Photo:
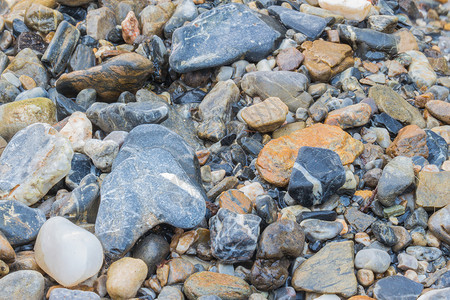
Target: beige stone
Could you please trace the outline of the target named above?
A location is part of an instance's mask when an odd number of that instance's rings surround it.
[[[242,117],[248,126],[260,132],[271,132],[278,128],[285,122],[287,113],[289,112],[288,106],[282,101],[276,97],[270,97],[260,103],[247,107],[242,110]]]
[[[144,261],[135,258],[125,257],[113,263],[109,268],[107,274],[107,280],[106,285],[107,291],[110,297],[115,300],[127,299],[135,297],[136,294],[146,277],[148,269]]]

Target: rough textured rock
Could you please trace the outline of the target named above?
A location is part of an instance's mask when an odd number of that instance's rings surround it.
[[[370,227],[372,223],[376,220],[374,217],[364,213],[360,211],[356,208],[351,208],[346,211],[345,216],[346,220],[359,232],[363,232],[368,228]]]
[[[114,262],[109,268],[107,275],[106,288],[109,295],[114,299],[127,299],[135,297],[136,294],[143,282],[146,278],[147,274],[147,266],[142,260],[128,257],[126,257]]]
[[[277,47],[279,42],[284,35],[284,29],[278,22],[266,16],[257,13],[242,4],[234,3],[220,6],[202,14],[189,24],[174,31],[172,38],[173,48],[169,61],[171,66],[176,72],[183,73],[202,69],[230,64],[244,56],[247,61],[258,61],[264,58]]]
[[[325,203],[340,188],[345,184],[345,172],[338,154],[330,149],[310,147],[305,146],[300,148],[295,162],[293,168],[289,181],[288,191],[289,195],[301,205],[308,207]]]
[[[304,290],[309,292],[338,294],[344,297],[349,297],[356,294],[357,290],[357,280],[354,272],[353,241],[345,241],[328,244],[318,252],[299,266],[295,271],[292,280],[293,287],[297,290]]]
[[[376,299],[383,300],[415,300],[419,296],[423,289],[423,285],[415,282],[403,276],[392,276],[381,279],[375,285],[373,292]]]
[[[448,184],[450,181],[450,171],[435,172],[431,172],[421,171],[418,177],[418,183],[416,191],[416,204],[421,207],[432,210],[434,209],[443,207],[450,204],[450,185]]]
[[[266,291],[271,290],[275,290],[281,287],[286,281],[289,275],[288,269],[289,265],[289,260],[285,258],[280,260],[271,260],[257,259],[254,263],[251,270],[250,280],[253,286],[260,290]]]
[[[95,227],[95,231],[109,257],[119,256],[129,250],[141,235],[160,223],[167,223],[173,226],[183,228],[191,228],[199,224],[205,214],[205,205],[206,197],[201,187],[197,160],[193,151],[180,136],[159,125],[140,125],[131,131],[128,135],[112,166],[112,171],[103,182],[101,192],[101,201]]]
[[[261,218],[255,215],[249,214],[238,214],[226,209],[220,209],[218,213],[209,220],[210,225],[211,243],[212,255],[221,261],[226,262],[234,262],[250,260],[255,252],[260,231],[259,225],[261,221]]]
[[[345,129],[362,126],[368,123],[370,119],[372,112],[371,106],[363,102],[358,104],[352,105],[329,112],[326,119],[325,118],[324,124],[332,125],[342,127],[340,128]]]
[[[87,34],[97,40],[106,39],[109,32],[113,29],[116,24],[115,16],[113,11],[106,7],[101,7],[101,8],[89,10],[86,19],[86,24]]]
[[[20,202],[13,200],[9,200],[7,201],[0,201],[0,230],[5,236],[11,244],[12,246],[16,246],[24,244],[34,240],[38,234],[39,230],[46,220],[44,214],[41,210],[30,208]]]
[[[193,274],[188,278],[184,284],[184,292],[189,300],[195,300],[202,296],[211,295],[217,296],[224,300],[243,300],[248,299],[252,292],[249,285],[243,280],[237,277],[225,274],[209,272],[206,271]]]
[[[427,135],[425,131],[416,125],[407,125],[399,131],[397,136],[394,140],[389,146],[386,150],[386,154],[390,155],[391,157],[400,156],[408,156],[406,157],[421,156],[427,158],[429,153],[427,145]]]
[[[56,123],[56,107],[50,99],[46,98],[33,98],[24,100],[16,101],[0,106],[0,135],[7,140],[9,140],[19,131],[32,124],[41,122],[42,123],[52,124]]]
[[[267,181],[278,186],[287,186],[299,149],[304,146],[324,148],[335,151],[339,156],[344,165],[351,163],[358,156],[362,153],[363,149],[362,143],[354,139],[348,134],[339,128],[339,127],[321,124],[314,125],[294,132],[290,134],[268,142],[258,156],[256,167],[260,175]]]
[[[45,283],[44,278],[40,272],[29,270],[22,270],[15,272],[11,273],[4,277],[0,279],[0,299],[6,299],[29,300],[40,300],[44,298],[44,293]]]
[[[67,175],[70,170],[73,151],[69,141],[63,137],[53,128],[49,124],[37,123],[27,127],[16,134],[6,147],[0,159],[0,172],[1,176],[0,185],[0,199],[4,199],[17,200],[29,205],[33,204],[40,200],[54,185]],[[35,149],[31,153],[29,149]]]
[[[285,71],[272,72],[270,71],[260,71],[256,72],[252,72],[244,75],[241,82],[242,90],[248,95],[252,97],[258,96],[264,100],[270,97],[277,97],[289,107],[289,110],[295,112],[299,107],[308,108],[312,103],[312,99],[306,99],[302,97],[303,92],[307,89],[308,80],[306,76],[300,73]]]
[[[289,47],[291,48],[284,49],[280,51],[276,58],[277,65],[280,71],[292,71],[298,68],[303,61],[304,60],[304,56],[300,51],[293,47]]]
[[[59,283],[67,287],[74,286],[94,275],[98,273],[103,263],[103,251],[100,242],[93,234],[62,217],[52,217],[41,228],[34,247],[36,261],[43,270]]]
[[[321,40],[315,40],[314,42],[308,41],[303,43],[301,47],[305,56],[304,64],[309,72],[312,80],[316,81],[327,82],[332,77],[354,65],[353,52],[349,45],[328,42]]]
[[[247,107],[242,110],[242,117],[248,126],[260,132],[271,132],[278,128],[285,122],[287,114],[289,110],[288,106],[283,103],[279,98],[275,97],[270,97],[260,103]]]
[[[186,23],[184,22],[189,22],[193,20],[198,16],[197,8],[192,0],[184,0],[178,4],[173,14],[169,20],[164,26],[164,35],[167,37],[171,37],[174,31],[178,28],[182,27]]]
[[[62,75],[56,82],[56,89],[65,96],[74,97],[82,90],[88,88],[94,88],[97,92],[99,100],[107,102],[115,102],[122,91],[129,91],[134,92],[138,90],[153,71],[153,65],[151,61],[141,55],[134,53],[125,53],[117,56],[100,65],[86,70],[74,71],[70,73]]]
[[[442,241],[449,245],[450,245],[450,204],[437,211],[429,218],[428,222],[428,226],[431,232]]]
[[[414,124],[422,128],[426,127],[426,123],[418,109],[412,106],[398,94],[389,87],[387,86],[376,85],[376,86],[369,88],[369,97],[373,98],[375,101],[379,110],[386,113],[393,118],[403,123]]]

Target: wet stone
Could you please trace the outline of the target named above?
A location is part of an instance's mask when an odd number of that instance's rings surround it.
[[[74,52],[71,57],[69,61],[69,67],[71,71],[74,71],[85,70],[95,66],[95,56],[93,51],[91,47],[88,46],[83,44],[78,44],[76,47]]]
[[[167,256],[169,253],[169,243],[161,236],[154,234],[150,234],[144,238],[134,247],[133,252],[133,257],[138,258],[144,261],[148,268],[148,275],[155,274],[156,268]]]
[[[316,219],[308,219],[301,222],[300,224],[304,230],[305,234],[310,240],[319,241],[330,240],[337,236],[343,229],[343,224],[337,221],[327,221]]]
[[[57,11],[39,4],[34,4],[28,8],[26,12],[24,20],[26,25],[30,28],[41,32],[45,34],[49,33],[51,31],[55,31],[60,23],[64,20],[64,15]]]
[[[414,300],[419,296],[423,289],[422,285],[411,280],[403,276],[392,276],[381,279],[375,285],[373,292],[376,299],[385,300]]]
[[[260,290],[264,291],[277,289],[283,285],[287,279],[289,274],[288,272],[289,262],[286,258],[279,260],[271,260],[257,259],[254,263],[251,270],[250,280],[253,286]]]
[[[397,239],[393,230],[390,226],[386,224],[381,221],[377,221],[371,225],[371,228],[373,233],[377,240],[378,240],[382,243],[387,246],[393,246],[397,243]]]
[[[47,47],[47,45],[41,36],[35,33],[31,32],[22,32],[17,38],[16,42],[16,46],[17,52],[19,52],[26,48],[30,48],[35,51],[42,54],[44,53]]]
[[[277,217],[277,206],[274,200],[268,195],[262,195],[255,198],[255,209],[258,216],[261,217],[262,221],[266,223],[266,224],[270,224],[276,221]]]
[[[360,211],[356,208],[351,208],[346,211],[345,216],[346,219],[357,231],[362,232],[364,231],[371,226],[371,225],[376,219],[373,217]]]
[[[334,151],[322,148],[306,147],[302,147],[299,151],[289,182],[288,191],[289,195],[300,204],[308,207],[314,205],[325,203],[338,189],[344,185],[345,181],[345,172],[338,154]]]

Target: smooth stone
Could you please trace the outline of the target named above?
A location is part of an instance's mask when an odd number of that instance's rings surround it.
[[[71,142],[73,150],[81,153],[84,148],[85,144],[87,140],[92,139],[92,125],[86,115],[82,112],[74,112],[68,119],[66,125],[60,130],[60,134],[68,139]]]
[[[271,224],[277,220],[277,205],[273,199],[268,195],[262,195],[257,197],[256,196],[254,207],[256,211],[256,213],[262,220],[264,222],[267,224]]]
[[[376,218],[373,217],[360,211],[356,208],[349,208],[345,213],[345,218],[349,223],[352,227],[353,227],[359,232],[363,232],[372,225],[372,223],[376,221]]]
[[[280,259],[284,257],[296,257],[301,256],[305,242],[305,233],[298,223],[293,221],[284,219],[271,224],[265,228],[260,237],[256,257],[260,259],[272,260],[275,259]]]
[[[379,300],[414,300],[418,298],[423,289],[423,285],[415,282],[403,276],[396,275],[380,279],[375,285],[373,291],[375,297]]]
[[[28,270],[19,271],[13,272],[0,279],[0,299],[29,300],[42,300],[44,297],[45,280],[41,273],[36,271]]]
[[[413,59],[408,69],[408,74],[419,89],[424,88],[422,87],[428,88],[435,84],[437,80],[437,76],[430,64],[426,56],[422,52],[411,50],[405,52]]]
[[[249,285],[243,280],[237,277],[225,274],[204,271],[192,275],[184,282],[184,292],[189,300],[195,300],[203,296],[210,295],[214,295],[219,297],[223,300],[243,300],[248,299],[252,292]]]
[[[406,219],[404,223],[404,227],[407,229],[412,229],[416,227],[417,226],[423,227],[425,230],[427,227],[428,219],[428,215],[424,208],[420,207],[419,207],[412,212],[410,216]]]
[[[24,17],[25,24],[30,28],[43,33],[46,34],[57,29],[58,25],[64,20],[63,14],[56,10],[54,10],[43,5],[37,4],[33,4],[26,9],[26,13]]]
[[[412,269],[413,270],[417,270],[418,266],[419,266],[418,263],[417,259],[415,257],[405,253],[401,253],[397,256],[398,262],[398,268],[404,270]]]
[[[354,43],[363,43],[373,50],[378,51],[382,51],[394,54],[397,53],[397,39],[395,36],[370,29],[363,29],[351,26],[339,24],[341,25],[338,25],[339,35],[341,39]]]
[[[322,8],[342,16],[346,19],[354,20],[359,22],[364,20],[369,13],[372,7],[371,2],[368,3],[364,1],[358,0],[345,1],[345,2],[329,0],[318,0],[318,5]]]
[[[371,228],[374,235],[378,241],[387,246],[394,246],[398,241],[396,236],[392,227],[386,224],[381,221],[377,221],[371,225]]]
[[[167,119],[169,113],[169,109],[166,102],[162,99],[159,101],[123,103],[111,103],[97,102],[90,106],[86,113],[89,119],[96,125],[106,132],[109,133],[113,131],[129,131],[138,126],[144,124],[155,124],[160,123]]]
[[[135,14],[132,10],[130,11],[129,11],[126,17],[122,22],[121,24],[122,28],[122,36],[125,42],[129,44],[133,44],[136,38],[140,35],[139,22],[135,15]]]
[[[20,77],[22,75],[26,75],[34,79],[37,85],[43,88],[46,88],[48,81],[48,77],[46,68],[44,67],[39,59],[32,49],[28,48],[25,48],[17,54],[8,66],[3,72],[3,74],[9,72],[13,73],[16,77]]]
[[[388,207],[393,205],[397,196],[401,195],[410,185],[414,183],[415,178],[413,164],[412,159],[408,157],[402,156],[397,156],[388,163],[384,168],[381,176],[379,180],[377,185],[378,189],[377,198],[383,205]]]
[[[335,192],[345,184],[345,171],[342,165],[341,159],[337,153],[328,149],[303,146],[299,150],[298,155],[293,167],[292,173],[289,182],[288,191],[289,195],[301,205],[308,207],[315,205],[322,204],[328,201]]]
[[[177,300],[183,300],[185,299],[183,293],[178,288],[171,286],[166,286],[164,287],[163,287],[159,295],[158,294],[158,299]]]
[[[327,24],[327,21],[323,18],[309,14],[304,13],[290,9],[280,6],[269,6],[268,9],[269,13],[276,16],[276,18],[280,20],[280,22],[288,28],[304,34],[310,39],[314,40],[321,35]]]
[[[156,269],[159,264],[166,258],[170,251],[169,247],[169,243],[161,236],[154,234],[150,234],[137,243],[132,252],[134,258],[138,258],[144,261],[148,268],[148,275],[155,274]]]
[[[106,7],[102,7],[97,9],[89,10],[86,17],[86,31],[87,35],[92,37],[97,40],[106,39],[109,32],[115,27],[116,23],[115,16],[113,11]]]
[[[323,293],[327,294],[331,293],[340,295],[344,297],[349,297],[357,293],[357,280],[354,272],[353,245],[352,241],[330,243],[325,246],[314,255],[301,264],[295,271],[292,278],[292,286],[298,291],[302,290],[310,292]]]
[[[280,71],[293,71],[298,68],[303,61],[304,57],[302,53],[294,47],[290,47],[280,51],[276,58],[276,62],[278,67]]]
[[[50,66],[49,70],[53,76],[57,77],[63,73],[76,46],[79,38],[80,34],[79,30],[75,27],[71,25],[66,21],[62,21],[59,25],[52,40],[48,46],[42,57],[41,61],[46,64]]]
[[[9,242],[2,232],[0,232],[0,260],[4,261],[6,263],[10,263],[14,262],[16,258],[16,254],[14,250]]]
[[[83,152],[90,157],[95,167],[99,169],[104,172],[110,172],[113,162],[119,151],[119,145],[114,141],[110,140],[106,141],[95,139],[91,139],[86,141],[83,148]]]
[[[36,87],[34,88],[23,92],[18,95],[17,96],[14,101],[18,101],[35,98],[49,98],[49,95],[47,91],[41,87]]]
[[[388,253],[382,250],[374,249],[364,249],[357,252],[355,259],[355,267],[359,269],[367,269],[371,270],[376,273],[383,273],[390,267],[391,259]]]
[[[425,130],[427,137],[427,146],[429,153],[427,159],[429,163],[440,167],[443,163],[443,162],[447,160],[448,156],[448,145],[444,138],[434,132],[430,130]]]
[[[421,295],[417,300],[445,300],[447,299],[450,292],[450,287],[446,288],[433,290],[428,291]]]
[[[86,45],[82,44],[78,44],[75,49],[69,61],[69,67],[70,71],[73,71],[86,70],[90,68],[95,66],[96,62],[95,59],[96,61],[95,55],[92,48]]]
[[[198,16],[197,8],[192,0],[185,0],[178,4],[176,9],[171,17],[164,26],[164,35],[169,38],[171,37],[174,31],[178,28],[182,27],[186,23],[184,22],[189,22],[193,20]]]
[[[67,299],[78,300],[99,300],[101,299],[99,295],[93,292],[87,291],[78,290],[74,290],[62,288],[56,288],[51,291],[50,295],[49,300],[63,300]]]
[[[439,120],[446,124],[450,124],[450,103],[444,101],[438,100],[430,100],[425,105],[428,112],[433,116]]]
[[[140,55],[135,53],[126,53],[117,56],[100,65],[86,70],[74,71],[70,73],[62,75],[56,82],[56,89],[65,96],[74,97],[82,90],[88,88],[95,88],[100,101],[111,102],[115,102],[122,91],[137,91],[153,71],[153,65],[151,61]]]
[[[0,79],[0,103],[2,104],[6,103],[13,102],[18,95],[20,94],[20,90],[8,81],[2,79],[1,81]]]
[[[375,101],[379,110],[386,113],[393,118],[403,123],[414,124],[422,128],[426,127],[426,123],[418,109],[411,105],[398,94],[389,87],[387,86],[376,85],[369,89],[369,97],[373,98]]]
[[[355,158],[361,154],[363,150],[363,146],[361,142],[354,139],[348,134],[338,127],[321,124],[316,124],[294,132],[290,134],[271,141],[265,145],[259,154],[256,163],[256,168],[263,179],[277,186],[287,186],[299,149],[304,146],[325,148],[335,151],[344,165],[353,162]]]
[[[197,129],[198,136],[203,139],[208,139],[212,141],[217,142],[226,135],[226,125],[231,119],[231,106],[239,100],[239,89],[231,78],[230,80],[219,82],[214,87],[203,99],[199,106],[199,114],[203,121]]]
[[[289,108],[289,110],[295,112],[300,107],[307,108],[312,104],[313,100],[302,97],[303,92],[307,89],[308,81],[307,77],[300,73],[285,71],[279,71],[275,72],[269,71],[259,71],[245,74],[241,82],[241,88],[246,94],[252,97],[258,96],[264,100],[271,97],[277,97],[285,103]]]
[[[442,256],[442,251],[438,248],[434,247],[414,246],[410,246],[406,248],[406,253],[415,257],[417,260],[422,261],[424,260],[430,262],[435,260]]]
[[[84,154],[78,153],[74,153],[71,163],[71,169],[65,178],[65,182],[67,186],[71,189],[75,189],[79,185],[81,181],[86,175],[90,174],[94,174],[94,175],[98,173],[98,171],[93,164],[88,156]]]
[[[92,276],[98,273],[103,263],[103,250],[99,241],[93,234],[62,217],[52,217],[41,227],[34,248],[36,261],[42,269],[59,283],[66,287],[74,286],[82,282]]]
[[[147,266],[143,260],[127,257],[121,259],[116,261],[108,268],[106,286],[107,292],[112,299],[127,299],[134,298],[141,285],[147,276]]]
[[[85,89],[79,92],[76,98],[75,102],[80,106],[87,110],[88,108],[96,102],[97,98],[97,93],[95,89],[89,88],[90,89]]]
[[[140,22],[142,26],[142,34],[149,37],[155,35],[162,37],[163,33],[164,26],[168,21],[174,12],[176,8],[175,3],[169,2],[162,2],[155,5],[149,5],[143,9],[140,15]]]
[[[450,179],[450,171],[432,172],[420,171],[418,177],[418,182],[416,192],[416,204],[421,207],[432,210],[434,209],[443,207],[450,204],[450,186],[448,183]]]
[[[431,232],[440,240],[450,245],[450,204],[449,204],[432,214],[428,221],[428,226]]]
[[[271,260],[257,259],[254,263],[251,270],[250,281],[254,287],[255,287],[259,290],[265,291],[272,290],[276,289],[280,287],[285,283],[287,279],[289,274],[288,269],[289,265],[289,261],[285,258],[280,260]]]
[[[286,120],[286,116],[289,111],[288,106],[278,98],[274,97],[270,97],[260,103],[247,107],[243,109],[241,114],[242,118],[248,125],[250,127],[258,131],[263,133],[268,132],[272,132],[283,124]]]
[[[217,7],[202,14],[190,23],[176,30],[172,36],[172,51],[169,61],[170,65],[175,72],[184,73],[202,69],[231,64],[244,56],[246,60],[254,62],[263,59],[277,47],[284,34],[284,29],[278,22],[273,19],[255,12],[242,4],[233,3]]]
[[[11,200],[6,200],[0,201],[0,230],[4,235],[12,246],[16,246],[28,243],[34,240],[38,234],[39,230],[46,220],[44,213],[38,209],[30,208],[19,201]]]
[[[127,252],[141,236],[150,229],[161,223],[166,223],[179,228],[191,228],[200,223],[205,214],[205,203],[207,199],[202,189],[197,159],[194,152],[180,136],[159,125],[140,125],[132,130],[128,135],[113,164],[111,173],[104,179],[101,190],[101,200],[95,227],[95,231],[103,246],[108,257],[113,258]],[[123,199],[132,199],[124,202]],[[172,191],[168,195],[167,190]]]
[[[337,23],[341,23],[344,21],[344,17],[339,14],[316,6],[319,3],[314,3],[311,5],[304,3],[305,4],[301,4],[300,9],[301,12],[309,14],[318,16],[324,18],[334,18],[334,22],[332,21],[330,22]]]
[[[306,237],[313,240],[317,241],[323,241],[332,239],[338,235],[343,229],[343,224],[337,221],[327,221],[316,219],[307,219],[300,223],[305,233]]]
[[[350,128],[363,126],[369,122],[372,112],[371,106],[363,102],[358,104],[352,105],[329,112],[326,119],[325,118],[324,124],[332,125],[341,127],[342,129],[346,129]]]
[[[0,182],[0,199],[17,200],[31,206],[38,201],[57,183],[67,175],[70,170],[71,162],[73,155],[73,151],[69,141],[60,135],[54,128],[47,124],[41,123],[36,123],[18,132],[9,143],[3,152],[0,158],[0,171],[3,179]],[[28,150],[33,148],[33,153]]]
[[[222,262],[228,262],[232,263],[240,261],[246,261],[251,259],[256,249],[258,239],[260,231],[259,225],[261,221],[260,217],[250,214],[237,214],[229,210],[221,208],[216,215],[211,218],[209,222],[210,226],[209,226],[211,237],[211,245],[212,255]]]

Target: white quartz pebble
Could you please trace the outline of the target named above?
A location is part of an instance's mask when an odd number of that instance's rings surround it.
[[[321,8],[331,11],[344,17],[347,19],[360,21],[364,20],[370,11],[372,6],[370,2],[366,0],[318,0],[319,4]]]

